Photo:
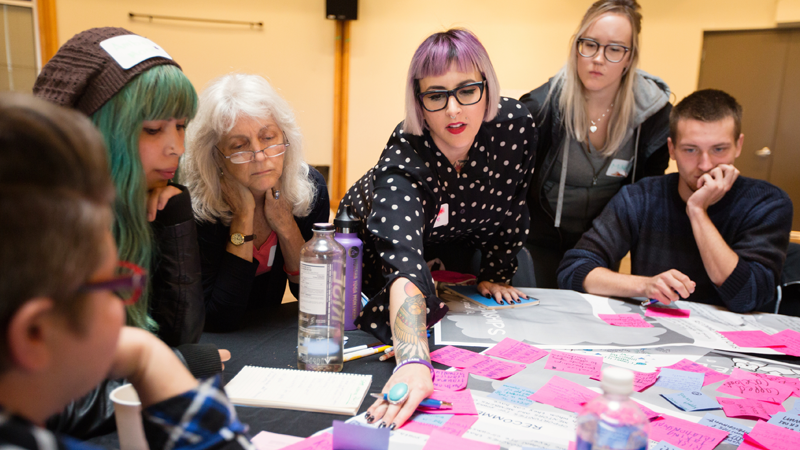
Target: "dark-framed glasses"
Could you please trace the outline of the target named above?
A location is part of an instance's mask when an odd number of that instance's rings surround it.
[[[234,164],[245,164],[254,161],[257,153],[262,153],[267,158],[274,158],[283,155],[286,151],[286,149],[290,144],[287,139],[285,133],[283,133],[284,141],[283,143],[271,145],[259,150],[254,151],[250,150],[237,152],[227,156],[215,145],[214,147],[218,150],[223,157],[229,160]]]
[[[429,112],[433,112],[446,109],[450,96],[455,97],[459,104],[465,106],[477,103],[481,100],[486,82],[485,81],[470,83],[451,90],[431,90],[418,94],[422,106]]]
[[[594,57],[602,46],[604,54],[606,60],[612,63],[619,63],[631,49],[625,46],[617,44],[609,44],[603,45],[593,39],[585,38],[577,39],[578,51],[581,56],[588,58]]]
[[[147,280],[147,272],[141,267],[135,264],[125,261],[119,261],[116,270],[114,279],[101,282],[83,284],[79,290],[81,292],[87,292],[97,290],[110,290],[123,301],[124,305],[131,305],[137,302],[141,295]]]

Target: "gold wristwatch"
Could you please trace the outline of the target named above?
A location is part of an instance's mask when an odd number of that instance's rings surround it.
[[[230,235],[230,242],[236,246],[240,246],[247,242],[251,241],[255,239],[255,234],[249,235],[245,235],[237,232]]]

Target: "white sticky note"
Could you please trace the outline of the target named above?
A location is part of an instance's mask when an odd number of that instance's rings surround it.
[[[123,35],[110,38],[101,42],[100,45],[122,68],[126,70],[148,59],[156,57],[160,57],[172,60],[171,56],[161,47],[149,39],[136,35]]]
[[[436,219],[434,223],[434,228],[447,225],[449,222],[449,204],[443,203],[440,208],[439,212]]]
[[[628,175],[630,167],[632,160],[613,159],[609,165],[607,170],[606,175],[612,177],[625,177]]]

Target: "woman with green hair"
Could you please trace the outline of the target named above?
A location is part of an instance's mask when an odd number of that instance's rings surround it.
[[[206,377],[221,371],[220,354],[214,345],[197,345],[205,319],[201,282],[199,253],[189,191],[184,187],[171,182],[184,149],[184,132],[188,121],[194,117],[197,107],[197,95],[191,83],[174,60],[156,43],[123,29],[106,27],[87,30],[71,38],[43,68],[33,89],[34,95],[64,106],[71,107],[85,113],[102,133],[109,153],[110,168],[116,191],[113,231],[121,260],[130,261],[149,270],[149,281],[139,302],[127,308],[127,324],[150,330],[174,348],[196,377]],[[88,396],[70,405],[65,413],[49,423],[49,427],[81,437],[87,437],[113,427],[113,408],[103,408],[108,401],[105,390],[119,382],[109,381]]]

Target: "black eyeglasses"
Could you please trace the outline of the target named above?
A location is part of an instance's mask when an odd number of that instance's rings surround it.
[[[601,47],[603,47],[604,56],[606,60],[612,63],[619,63],[631,49],[625,46],[617,44],[611,44],[603,45],[593,39],[583,38],[577,39],[578,51],[581,56],[588,58],[594,57],[598,52]]]
[[[147,273],[143,268],[135,264],[125,261],[119,261],[117,266],[115,278],[110,280],[101,282],[84,284],[78,291],[85,292],[96,290],[110,290],[123,301],[124,305],[131,305],[137,302],[141,295],[147,280]]]
[[[234,153],[227,157],[216,145],[214,146],[224,158],[228,159],[235,164],[245,164],[254,161],[257,153],[263,153],[266,158],[274,158],[283,155],[286,151],[286,149],[290,144],[287,139],[285,133],[283,133],[284,139],[283,143],[271,145],[256,151],[243,151]]]
[[[477,103],[481,100],[486,82],[485,81],[470,83],[451,90],[431,90],[418,94],[421,104],[427,111],[432,112],[443,110],[447,107],[450,95],[455,97],[459,104],[465,106]]]

